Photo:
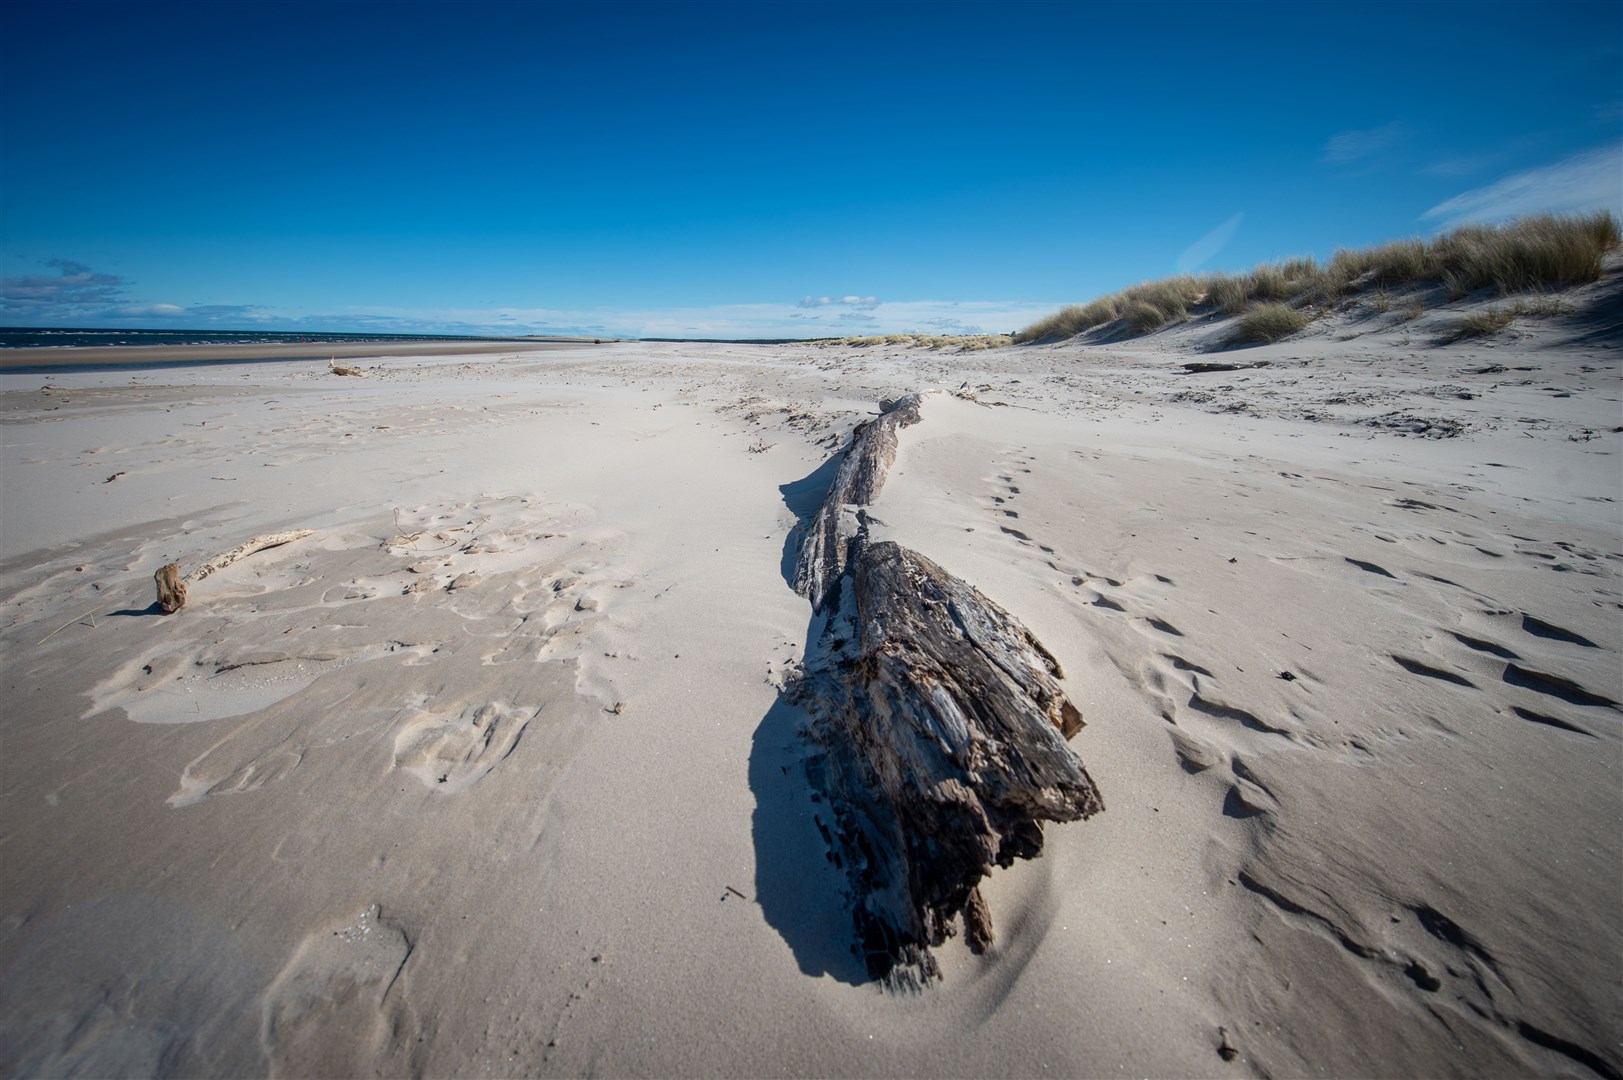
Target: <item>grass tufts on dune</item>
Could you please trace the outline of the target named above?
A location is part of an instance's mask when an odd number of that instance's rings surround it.
[[[1116,322],[1131,334],[1145,334],[1198,314],[1216,313],[1251,320],[1251,328],[1238,326],[1230,332],[1229,342],[1278,340],[1260,334],[1273,333],[1291,321],[1277,309],[1283,306],[1301,318],[1296,332],[1312,318],[1307,309],[1326,310],[1351,297],[1367,297],[1378,310],[1390,310],[1392,289],[1441,284],[1447,299],[1459,299],[1489,287],[1501,294],[1568,288],[1598,279],[1605,256],[1623,243],[1623,229],[1609,210],[1585,214],[1539,214],[1496,225],[1465,225],[1428,240],[1417,238],[1395,240],[1358,250],[1338,249],[1326,264],[1305,255],[1259,266],[1245,273],[1184,276],[1146,282],[1081,305],[1071,305],[1013,334],[1014,344],[1063,340]]]
[[[1229,344],[1252,344],[1271,343],[1282,339],[1303,329],[1312,320],[1308,312],[1282,303],[1267,303],[1253,306],[1236,320],[1226,339]]]
[[[1508,327],[1518,312],[1491,306],[1484,310],[1469,314],[1460,319],[1442,338],[1445,343],[1469,338],[1490,336]]]

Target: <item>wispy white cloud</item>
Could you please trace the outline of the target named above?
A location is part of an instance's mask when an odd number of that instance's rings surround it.
[[[1393,122],[1372,129],[1347,131],[1334,135],[1326,142],[1323,153],[1324,160],[1334,164],[1347,164],[1367,158],[1400,142],[1407,136],[1407,126],[1400,122]]]
[[[803,302],[739,304],[662,308],[573,310],[542,308],[465,308],[426,310],[371,308],[324,319],[366,319],[375,327],[394,326],[398,332],[516,333],[627,337],[677,337],[734,339],[842,336],[852,333],[888,333],[918,331],[942,333],[1012,332],[1061,306],[1054,302],[917,300],[913,301],[876,301],[871,308],[852,309],[835,305],[806,307]]]
[[[1623,210],[1623,143],[1617,143],[1571,156],[1561,161],[1515,173],[1494,183],[1462,193],[1423,212],[1421,219],[1437,219],[1444,227],[1464,222],[1492,222],[1530,213],[1575,211],[1604,208]]]
[[[168,319],[186,314],[187,309],[178,305],[161,303],[149,305],[133,305],[117,309],[117,314],[122,316],[135,318],[146,317]]]
[[[799,306],[803,308],[813,308],[835,306],[840,306],[859,309],[871,309],[879,306],[879,301],[873,296],[846,295],[841,297],[817,296],[808,295],[799,302]]]
[[[1455,157],[1439,160],[1420,167],[1421,174],[1443,177],[1458,177],[1480,172],[1503,160],[1504,156],[1502,152],[1495,151]]]
[[[1191,273],[1216,256],[1233,238],[1243,221],[1244,213],[1240,212],[1233,215],[1194,243],[1181,254],[1177,261],[1177,269],[1180,274]]]
[[[226,329],[248,324],[258,326],[280,320],[275,313],[260,305],[194,305],[186,306],[170,303],[124,305],[89,313],[90,318],[115,323],[126,323],[132,320],[138,320],[145,324],[160,323],[187,329]]]

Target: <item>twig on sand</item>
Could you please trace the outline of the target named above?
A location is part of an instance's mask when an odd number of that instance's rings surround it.
[[[63,624],[40,640],[36,645],[43,644],[62,630],[81,621],[87,617],[92,618],[92,627],[95,627],[93,616],[96,609],[92,609]]]
[[[395,537],[385,542],[384,547],[391,547],[406,544],[414,544],[422,535],[423,529],[409,534],[405,533],[400,521],[400,509],[395,507],[394,516],[397,531]]]

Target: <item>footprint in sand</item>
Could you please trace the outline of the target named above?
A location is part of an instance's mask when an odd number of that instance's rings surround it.
[[[380,907],[374,903],[340,926],[321,929],[307,936],[265,993],[260,1040],[274,1076],[358,1076],[374,1074],[378,1057],[392,1046],[408,1045],[414,1023],[406,1002],[402,977],[413,947],[405,931],[384,917]]]
[[[517,747],[526,725],[542,711],[488,703],[452,714],[422,714],[404,723],[395,740],[394,766],[410,773],[431,789],[449,794],[465,791],[481,780]]]
[[[1365,572],[1395,580],[1397,576],[1378,564],[1349,557],[1344,557],[1345,562]]]
[[[1523,612],[1521,620],[1521,627],[1524,632],[1536,637],[1568,643],[1587,648],[1600,648],[1597,644],[1584,636]]]
[[[240,765],[218,780],[209,780],[210,755],[206,754],[189,764],[181,775],[179,788],[166,800],[169,806],[179,808],[190,806],[217,795],[247,793],[284,779],[301,764],[305,753],[302,748],[297,750],[274,749]]]

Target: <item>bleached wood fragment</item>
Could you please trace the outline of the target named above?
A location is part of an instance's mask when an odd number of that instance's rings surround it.
[[[214,557],[186,575],[185,580],[189,582],[200,580],[247,556],[269,548],[283,545],[313,534],[313,529],[296,529],[256,537],[219,556]]]
[[[178,564],[171,562],[155,573],[158,606],[166,615],[182,609],[187,603],[187,584],[198,581],[248,556],[263,550],[292,542],[312,534],[313,529],[296,529],[256,537],[220,555],[210,559],[183,577],[178,576]]]
[[[179,576],[178,563],[168,563],[154,574],[155,580],[158,606],[164,614],[172,613],[184,607],[187,597],[187,583]]]

